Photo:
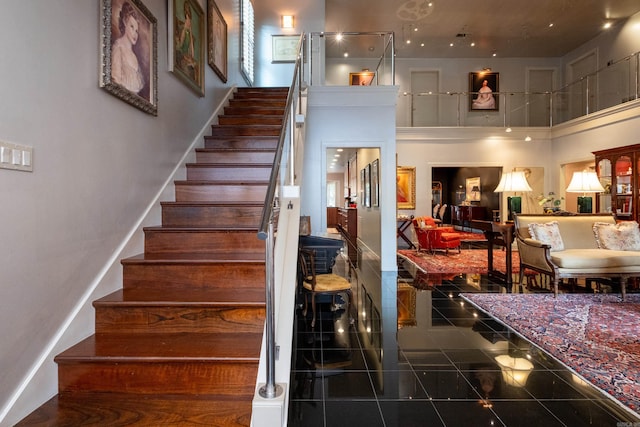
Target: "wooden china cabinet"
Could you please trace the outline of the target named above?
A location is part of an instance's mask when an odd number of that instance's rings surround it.
[[[605,193],[598,193],[596,197],[596,207],[598,212],[613,212],[618,220],[633,220],[638,221],[639,217],[638,212],[640,205],[639,201],[640,169],[640,144],[633,145],[592,152],[595,158],[597,173],[601,183],[605,189]]]

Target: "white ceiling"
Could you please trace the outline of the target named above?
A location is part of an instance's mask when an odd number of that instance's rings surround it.
[[[640,11],[640,0],[483,0],[479,1],[461,0],[325,0],[325,32],[349,32],[394,31],[396,39],[395,43],[397,58],[444,58],[459,57],[464,58],[489,57],[495,54],[500,57],[557,57],[562,56],[596,36],[602,31],[605,23],[619,24],[630,16]],[[369,43],[365,48],[364,54],[350,53],[352,57],[372,56],[378,58],[381,54],[379,46]]]

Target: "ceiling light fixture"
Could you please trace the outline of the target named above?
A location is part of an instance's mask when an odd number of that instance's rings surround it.
[[[527,142],[533,141],[532,140],[532,138],[531,137],[527,135],[524,140]]]
[[[603,26],[604,29],[608,29],[611,28],[612,24],[611,22],[606,22]]]
[[[338,33],[337,35],[336,33],[336,39],[337,41],[341,41],[343,38],[343,37],[342,33]]]

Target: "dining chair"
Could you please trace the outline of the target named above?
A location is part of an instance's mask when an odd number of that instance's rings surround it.
[[[337,294],[346,294],[348,299],[346,309],[348,314],[352,303],[352,298],[351,283],[345,277],[332,273],[316,274],[315,265],[315,250],[299,248],[299,269],[304,298],[304,303],[303,316],[306,316],[308,309],[308,299],[311,298],[312,317],[311,327],[315,327],[316,317],[316,300],[318,296],[327,295],[331,296],[332,300],[332,311],[337,310],[336,299]]]

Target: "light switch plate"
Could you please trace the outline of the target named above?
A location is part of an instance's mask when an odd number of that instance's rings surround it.
[[[5,169],[32,172],[33,170],[33,147],[1,141],[0,142],[0,169]]]

